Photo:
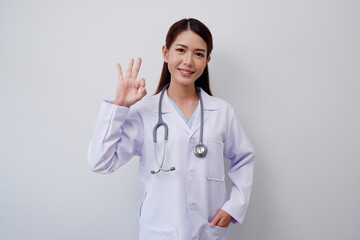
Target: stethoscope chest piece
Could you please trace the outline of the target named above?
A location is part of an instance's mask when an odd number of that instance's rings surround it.
[[[205,157],[207,153],[208,149],[207,148],[204,144],[200,143],[196,145],[194,149],[194,154],[198,157]]]

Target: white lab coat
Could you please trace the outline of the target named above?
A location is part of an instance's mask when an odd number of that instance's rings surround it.
[[[248,206],[253,179],[254,150],[241,125],[235,115],[233,108],[225,101],[211,96],[201,89],[204,107],[204,143],[208,148],[208,152],[205,158],[197,158],[192,151],[199,142],[200,128],[200,105],[197,112],[191,130],[187,125],[173,105],[165,91],[162,106],[162,116],[169,128],[167,148],[165,157],[164,170],[174,166],[177,170],[169,172],[161,172],[155,175],[151,174],[151,170],[158,170],[158,166],[154,158],[153,128],[158,121],[158,112],[159,94],[143,99],[129,108],[118,106],[109,101],[104,101],[101,106],[100,112],[88,152],[88,161],[92,171],[100,173],[111,173],[127,162],[135,155],[139,155],[139,173],[144,192],[144,197],[140,207],[139,217],[140,227],[140,240],[226,240],[228,229],[209,225],[218,210],[222,209],[231,215],[234,219],[233,223],[242,223]],[[229,200],[226,198],[224,158],[231,160],[228,176],[233,183]],[[157,141],[158,160],[161,160],[164,145],[163,138],[164,134],[163,127],[159,127]]]

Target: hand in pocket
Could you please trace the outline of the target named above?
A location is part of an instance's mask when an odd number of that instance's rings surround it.
[[[213,220],[211,221],[210,226],[218,226],[223,228],[227,228],[232,221],[233,219],[234,218],[225,211],[221,209],[217,212],[217,213]]]

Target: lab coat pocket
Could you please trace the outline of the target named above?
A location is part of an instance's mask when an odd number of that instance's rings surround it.
[[[224,146],[223,142],[213,139],[207,139],[207,146],[208,150],[207,154],[205,158],[206,164],[206,172],[207,178],[208,180],[219,181],[224,181],[225,177],[224,170],[223,145]]]
[[[141,233],[142,238],[140,239],[145,240],[178,240],[178,233],[177,228],[161,228],[147,227],[145,226],[142,230],[142,235]]]
[[[217,226],[211,227],[208,223],[205,227],[205,228],[200,239],[203,240],[225,240],[227,236],[228,228],[224,228]]]

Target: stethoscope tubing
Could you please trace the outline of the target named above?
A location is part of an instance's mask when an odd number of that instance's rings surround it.
[[[160,172],[161,171],[165,172],[174,171],[176,167],[172,167],[169,169],[163,169],[167,144],[168,136],[168,125],[163,121],[162,116],[162,99],[166,89],[168,88],[169,84],[169,83],[165,85],[160,94],[158,109],[158,121],[153,130],[154,153],[155,156],[154,156],[158,166],[158,170],[157,171],[153,170],[151,172],[152,174],[156,174]],[[197,89],[200,103],[201,113],[200,138],[199,144],[196,145],[194,149],[194,153],[198,158],[204,157],[207,153],[207,148],[203,143],[203,127],[204,119],[203,121],[204,116],[203,103],[201,95],[201,89],[199,88]],[[157,154],[157,131],[159,127],[160,127],[163,126],[165,131],[164,134],[164,149],[161,162],[160,164]]]

